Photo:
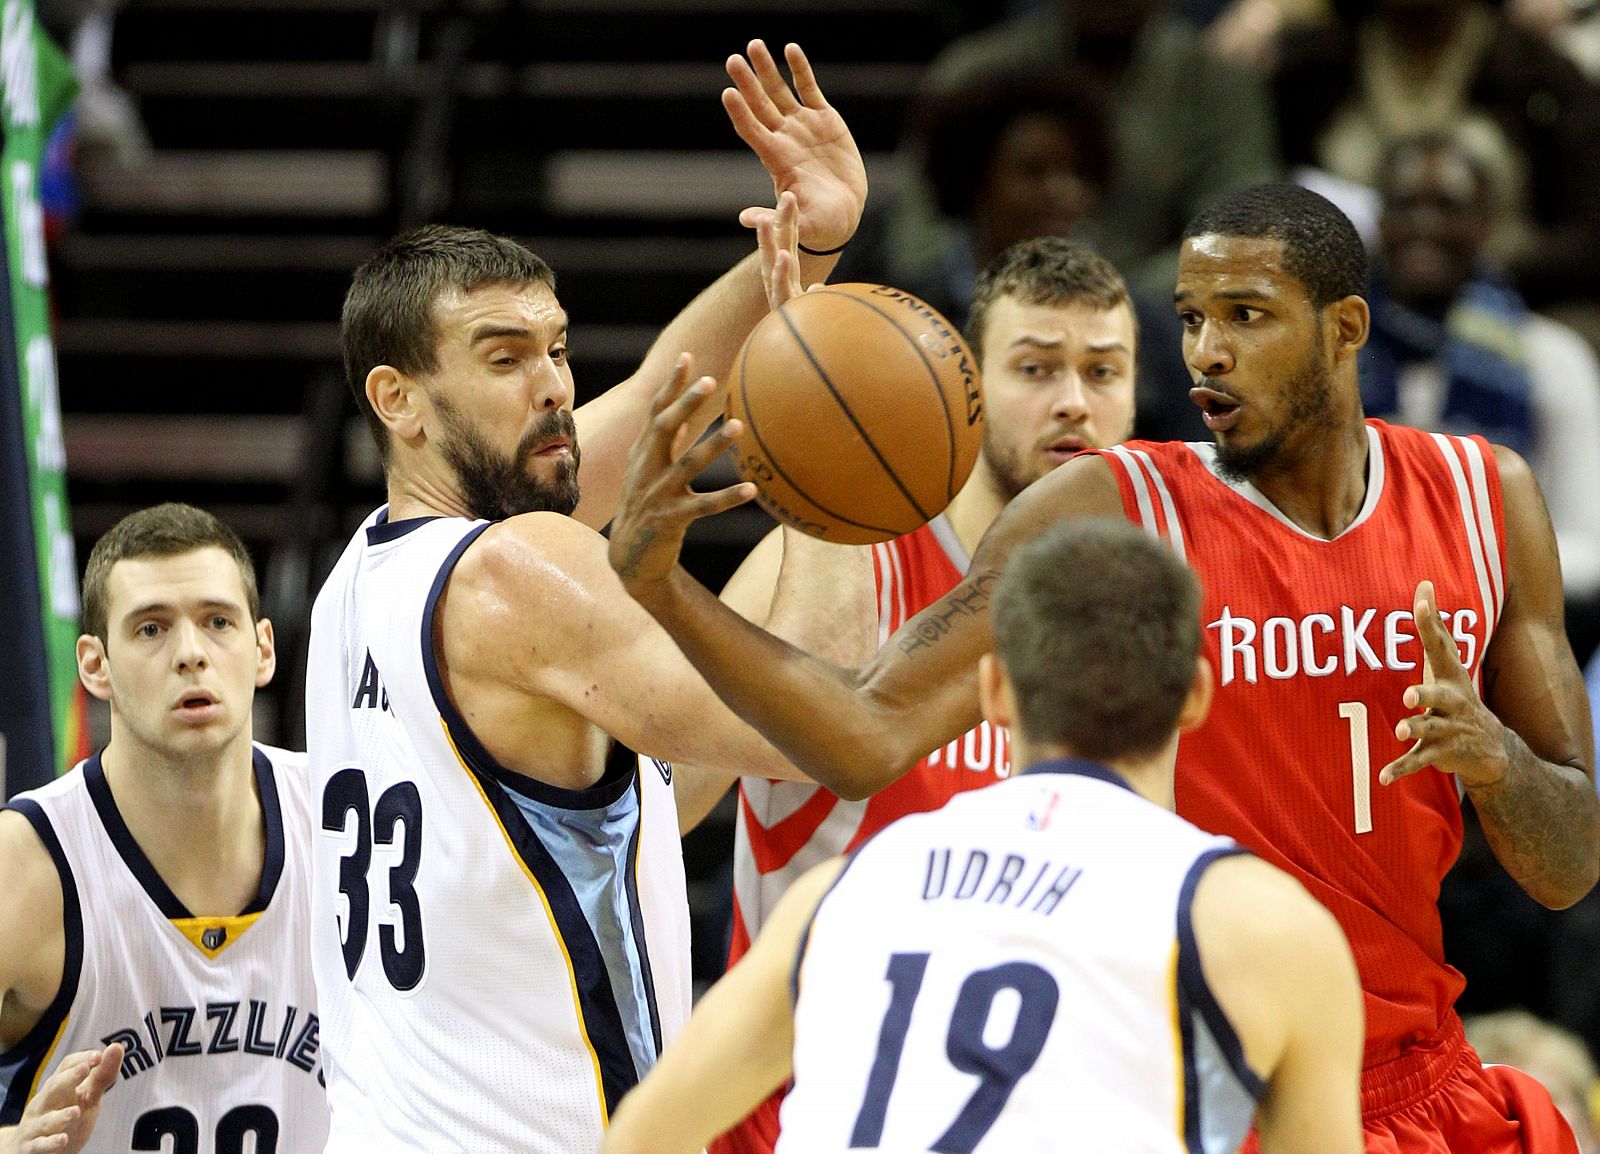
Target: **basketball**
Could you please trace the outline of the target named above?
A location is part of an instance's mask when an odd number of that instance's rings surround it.
[[[892,287],[860,283],[827,286],[798,296],[758,323],[735,360],[726,413],[744,424],[733,449],[740,475],[758,485],[758,502],[777,519],[820,539],[849,544],[878,543],[910,532],[942,512],[967,479],[980,448],[982,401],[977,360],[953,325],[918,297]]]

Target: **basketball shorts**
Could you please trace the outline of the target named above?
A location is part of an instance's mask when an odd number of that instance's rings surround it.
[[[1453,1015],[1433,1042],[1410,1051],[1394,1061],[1363,1071],[1361,1100],[1366,1154],[1580,1154],[1574,1135],[1546,1089],[1532,1077],[1509,1066],[1484,1066],[1465,1039],[1459,1020]],[[1257,1154],[1254,1133],[1241,1149],[1241,1154]]]
[[[752,1110],[750,1114],[732,1128],[708,1144],[707,1154],[773,1154],[780,1130],[779,1111],[788,1088],[787,1084]]]

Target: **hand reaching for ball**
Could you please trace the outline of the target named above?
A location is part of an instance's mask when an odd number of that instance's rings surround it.
[[[709,377],[692,378],[692,357],[684,353],[652,403],[651,416],[632,446],[620,502],[611,524],[608,551],[609,561],[630,593],[638,597],[644,587],[667,580],[675,568],[688,526],[694,521],[735,507],[755,497],[755,486],[747,482],[701,494],[690,487],[693,479],[737,437],[742,428],[737,420],[729,420],[698,442],[683,447],[690,439],[685,426],[704,427],[706,407],[717,405],[715,381]]]

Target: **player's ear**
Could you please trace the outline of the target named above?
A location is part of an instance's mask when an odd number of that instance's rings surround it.
[[[269,684],[275,672],[276,657],[274,631],[270,620],[264,617],[257,621],[255,627],[258,656],[255,683],[256,688],[262,688]]]
[[[422,431],[421,416],[421,385],[412,377],[389,365],[378,365],[369,371],[365,383],[365,393],[371,408],[399,441],[411,440]]]
[[[981,657],[978,671],[979,679],[980,705],[983,717],[993,725],[1010,727],[1015,713],[1014,695],[1009,679],[995,654],[987,653]]]
[[[102,701],[110,701],[111,690],[108,660],[103,642],[97,637],[89,634],[79,636],[76,645],[76,659],[80,680],[90,694]]]
[[[1194,676],[1178,717],[1177,728],[1179,733],[1187,733],[1199,727],[1205,720],[1209,712],[1215,685],[1212,666],[1204,654],[1197,656]]]
[[[1366,343],[1370,333],[1371,319],[1368,303],[1363,297],[1353,294],[1342,298],[1330,306],[1338,353],[1353,357]]]

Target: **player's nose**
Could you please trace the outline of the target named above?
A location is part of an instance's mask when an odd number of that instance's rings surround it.
[[[173,626],[171,633],[172,659],[175,667],[181,671],[206,668],[208,661],[200,627],[191,621],[181,620]]]
[[[1064,373],[1062,382],[1053,399],[1052,416],[1058,419],[1064,419],[1076,423],[1086,419],[1088,412],[1088,394],[1081,376],[1075,372]]]
[[[570,407],[572,399],[572,389],[570,377],[561,371],[551,358],[545,357],[537,362],[533,384],[533,406],[536,411],[542,411]]]
[[[1208,320],[1201,323],[1198,328],[1186,334],[1186,350],[1189,367],[1203,377],[1217,376],[1229,372],[1234,366],[1234,359],[1231,348],[1221,327]]]

